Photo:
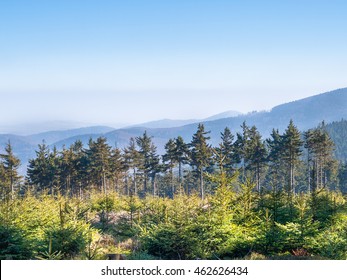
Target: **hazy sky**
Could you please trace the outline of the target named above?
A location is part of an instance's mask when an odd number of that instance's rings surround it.
[[[125,123],[140,122],[162,118],[200,118],[228,110],[247,111],[269,109],[278,104],[347,86],[347,32],[347,1],[316,1],[302,0],[298,1],[196,0],[141,0],[113,1],[101,0],[49,0],[36,1],[0,0],[0,123],[39,120],[71,120],[96,123]]]

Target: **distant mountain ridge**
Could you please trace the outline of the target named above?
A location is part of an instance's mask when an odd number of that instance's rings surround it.
[[[50,131],[37,134],[30,135],[25,138],[29,139],[34,143],[39,143],[43,141],[43,140],[49,145],[62,140],[68,138],[75,136],[87,134],[103,134],[114,130],[114,128],[106,126],[89,126],[91,127],[86,127],[75,129],[68,130],[64,130]]]
[[[190,124],[202,122],[215,120],[225,118],[236,117],[234,116],[242,115],[242,113],[237,111],[230,110],[230,111],[223,112],[209,117],[204,119],[197,119],[179,120],[165,119],[148,122],[139,124],[132,125],[124,128],[140,127],[149,128],[167,128],[178,127]]]
[[[144,123],[132,125],[131,126],[125,127],[125,129],[130,128],[136,127],[155,128],[166,128],[183,126],[189,124],[198,122],[200,120],[195,119],[181,120],[165,119],[161,119],[161,120],[152,121]]]
[[[153,137],[153,141],[158,147],[158,152],[163,154],[165,143],[171,138],[182,136],[186,142],[190,142],[193,135],[196,131],[198,123],[204,123],[206,131],[211,131],[211,145],[217,145],[220,140],[220,133],[228,126],[234,134],[241,131],[240,125],[245,121],[250,126],[255,125],[264,137],[268,137],[273,127],[283,132],[292,118],[295,125],[302,131],[315,127],[324,120],[327,123],[347,119],[347,88],[340,89],[302,99],[277,106],[268,112],[256,112],[224,118],[225,112],[217,115],[217,120],[212,117],[204,120],[179,126],[174,126],[161,128],[155,127],[159,122],[151,127],[130,127],[119,129],[113,129],[109,127],[94,127],[84,128],[66,131],[55,131],[26,136],[11,135],[7,134],[0,135],[0,152],[3,151],[4,143],[10,140],[16,153],[25,165],[29,157],[35,156],[36,145],[44,139],[47,143],[60,149],[64,146],[67,147],[77,140],[81,140],[86,145],[90,138],[95,139],[101,136],[106,137],[110,145],[122,148],[126,146],[129,142],[130,137],[136,137],[141,135],[146,131]]]
[[[92,125],[80,122],[68,121],[58,120],[53,121],[40,121],[23,123],[15,124],[10,125],[1,123],[0,126],[0,130],[5,132],[0,134],[12,134],[24,136],[50,131],[57,131],[78,129],[78,128],[91,126]]]
[[[230,111],[226,111],[209,117],[203,120],[204,121],[210,121],[226,118],[236,117],[243,114],[243,113],[237,111],[229,110]]]
[[[323,120],[327,122],[338,121],[342,119],[347,119],[347,88],[344,88],[284,104],[274,107],[270,112],[254,112],[247,114],[229,118],[224,118],[203,122],[207,131],[211,131],[211,143],[216,146],[220,139],[220,133],[228,126],[234,134],[241,131],[240,126],[245,120],[249,126],[255,125],[264,137],[268,137],[273,128],[278,128],[281,132],[286,128],[291,118],[301,131],[317,126]],[[130,137],[136,137],[144,133],[145,129],[153,138],[153,142],[158,146],[159,151],[163,152],[163,143],[169,139],[181,135],[186,141],[190,141],[193,134],[195,133],[198,123],[192,123],[180,127],[160,128],[137,127],[120,129],[114,130],[103,135],[108,138],[109,145],[116,145],[121,148],[127,145]],[[88,137],[83,136],[85,144]],[[101,135],[92,135],[95,138]],[[62,145],[61,141],[58,146]]]

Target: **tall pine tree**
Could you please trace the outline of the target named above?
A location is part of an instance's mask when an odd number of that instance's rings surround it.
[[[136,137],[136,142],[139,148],[140,160],[140,165],[137,167],[142,171],[143,175],[143,189],[144,195],[146,195],[148,190],[148,183],[150,168],[150,158],[151,150],[152,140],[150,136],[149,137],[146,130],[143,135],[139,137]]]
[[[138,194],[137,176],[138,172],[138,168],[140,164],[140,154],[138,150],[137,151],[136,143],[134,138],[130,138],[129,144],[124,150],[124,155],[125,165],[126,169],[131,170],[132,175],[133,187],[131,188],[127,187],[130,195],[134,195],[137,196]]]
[[[193,167],[194,165],[199,175],[200,189],[200,196],[203,201],[205,197],[204,178],[203,174],[205,170],[205,168],[211,165],[211,159],[212,153],[211,146],[208,144],[209,136],[206,136],[211,132],[206,132],[203,124],[199,124],[197,132],[193,136],[191,144],[190,143],[191,149],[191,163]]]
[[[300,132],[294,124],[291,119],[290,122],[283,136],[282,144],[283,146],[283,156],[287,164],[288,168],[289,185],[288,192],[289,195],[295,193],[295,173],[297,165],[300,160],[300,156],[302,155],[302,148],[303,142],[301,138]]]
[[[1,171],[4,181],[3,179],[4,186],[8,188],[10,194],[12,199],[14,198],[16,190],[19,186],[21,181],[21,177],[18,172],[18,169],[20,165],[20,161],[19,158],[14,155],[13,149],[11,144],[10,141],[6,144],[5,150],[5,154],[0,154],[1,166]]]

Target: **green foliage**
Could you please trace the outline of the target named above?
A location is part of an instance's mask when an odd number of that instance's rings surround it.
[[[13,227],[8,227],[4,225],[0,225],[0,260],[10,260],[29,259],[33,257],[33,253],[31,249],[32,244],[26,239],[18,228]]]
[[[149,254],[146,252],[135,252],[127,256],[127,259],[130,260],[157,260],[158,258]]]
[[[148,231],[144,231],[142,241],[143,245],[143,249],[153,256],[157,256],[161,259],[187,259],[192,250],[193,245],[188,237],[182,230],[178,228],[173,224],[165,224],[153,225]]]
[[[326,126],[326,130],[333,141],[334,141],[336,148],[334,152],[336,158],[342,162],[345,163],[347,162],[347,141],[346,143],[347,135],[347,120],[342,120],[338,122],[333,122],[327,125]]]
[[[334,259],[347,260],[347,215],[345,212],[344,214],[340,214],[334,217],[334,220],[331,226],[324,229],[316,236],[316,238],[312,239],[310,245],[309,243],[307,247],[311,250],[310,251],[320,256],[330,259]]]
[[[52,246],[52,237],[50,237],[49,242],[49,244],[48,251],[41,253],[41,255],[36,257],[37,259],[44,260],[59,260],[63,259],[63,253],[62,255],[61,251],[53,251]]]
[[[10,204],[1,204],[0,222],[1,231],[4,236],[2,248],[1,258],[6,258],[27,259],[35,257],[42,258],[51,258],[56,257],[67,259],[75,258],[83,252],[88,243],[90,235],[96,229],[92,229],[86,218],[88,210],[82,201],[76,200],[67,200],[59,196],[55,198],[51,196],[43,195],[37,198],[28,193],[24,198],[15,200]]]
[[[212,151],[210,145],[208,144],[209,136],[206,135],[211,132],[206,132],[203,124],[199,124],[197,132],[193,136],[191,144],[191,165],[195,168],[198,175],[200,186],[200,194],[202,201],[205,197],[205,191],[203,174],[204,170],[212,164],[211,158],[212,156]]]
[[[19,190],[22,177],[19,174],[18,169],[20,165],[20,161],[14,154],[11,143],[7,142],[5,149],[6,154],[0,154],[0,200],[5,199],[13,199],[15,195]]]

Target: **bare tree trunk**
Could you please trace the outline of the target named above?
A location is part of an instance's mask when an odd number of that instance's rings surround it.
[[[156,195],[155,180],[155,176],[156,175],[152,176],[152,182],[153,196],[154,198]]]
[[[134,195],[137,196],[137,190],[136,175],[136,170],[134,167],[133,171],[133,175],[134,185]]]
[[[182,164],[183,163],[179,162],[179,180],[180,186],[182,183]]]
[[[174,198],[175,190],[174,181],[173,183],[174,179],[173,172],[173,168],[172,167],[170,168],[171,180],[172,194],[172,198]]]
[[[14,185],[12,171],[11,172],[10,184],[11,190],[11,198],[13,201],[14,197]]]
[[[200,174],[200,183],[201,195],[201,199],[204,200],[204,195],[205,197],[204,191],[204,187],[203,174],[203,170],[201,167]]]

